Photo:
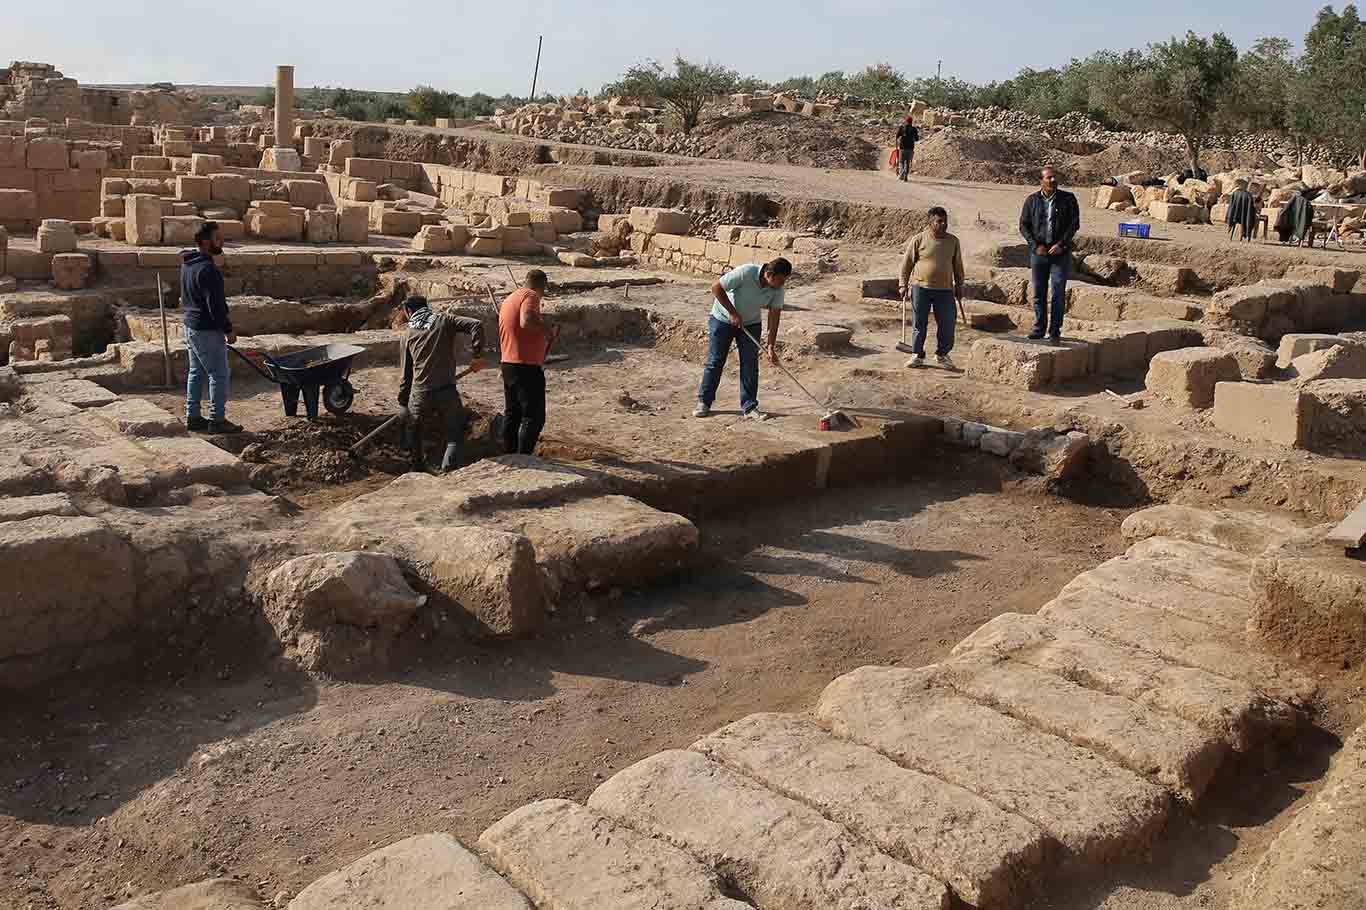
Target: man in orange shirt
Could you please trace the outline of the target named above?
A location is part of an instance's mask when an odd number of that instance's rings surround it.
[[[544,365],[547,349],[558,332],[550,333],[541,311],[542,298],[548,285],[547,275],[537,268],[528,272],[523,286],[505,299],[499,309],[499,336],[501,355],[501,368],[505,397],[503,441],[507,453],[533,454],[545,421],[545,388]]]

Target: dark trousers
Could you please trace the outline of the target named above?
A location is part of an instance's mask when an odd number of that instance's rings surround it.
[[[710,407],[714,401],[732,344],[738,348],[740,364],[741,408],[744,413],[748,413],[758,407],[759,366],[759,351],[754,341],[745,335],[745,330],[756,340],[762,330],[762,323],[756,323],[740,328],[711,316],[708,323],[709,351],[698,395],[700,403]]]
[[[413,467],[418,470],[424,470],[426,462],[423,446],[423,427],[435,423],[443,429],[445,445],[441,465],[443,472],[457,467],[467,425],[467,417],[457,386],[450,385],[434,390],[414,390],[405,409],[403,424],[403,444],[408,449]]]
[[[898,172],[900,180],[907,180],[910,168],[912,164],[914,152],[914,146],[907,148],[900,148],[898,154]]]
[[[1045,255],[1041,256],[1031,251],[1030,261],[1035,315],[1034,332],[1056,336],[1061,334],[1066,307],[1066,283],[1070,274],[1072,259],[1070,251],[1065,251],[1055,256]]]
[[[936,324],[936,355],[947,356],[954,346],[956,318],[956,299],[952,289],[935,289],[912,286],[912,345],[914,354],[922,357],[925,353],[925,342],[928,331],[928,321],[932,309]]]
[[[544,370],[542,366],[504,363],[501,367],[505,398],[503,433],[504,450],[508,453],[533,454],[546,418]]]

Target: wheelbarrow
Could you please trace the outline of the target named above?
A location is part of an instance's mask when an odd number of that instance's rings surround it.
[[[341,415],[349,410],[354,400],[354,387],[348,382],[354,358],[365,351],[363,347],[347,344],[327,344],[303,350],[276,358],[264,353],[245,354],[232,346],[228,348],[269,381],[280,385],[285,415],[296,417],[300,395],[304,400],[308,419],[318,418],[319,399],[329,413]]]

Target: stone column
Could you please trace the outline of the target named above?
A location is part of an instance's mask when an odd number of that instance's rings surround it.
[[[265,149],[260,166],[263,170],[297,171],[302,169],[301,157],[293,147],[294,119],[294,66],[277,66],[276,81],[274,127],[274,147]]]
[[[275,106],[274,117],[275,141],[276,147],[292,147],[294,131],[294,66],[282,65],[276,67]]]

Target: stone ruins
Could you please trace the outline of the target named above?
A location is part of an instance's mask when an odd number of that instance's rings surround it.
[[[1264,829],[1229,852],[1218,910],[1365,907],[1366,733],[1349,695],[1366,650],[1366,272],[1360,249],[1229,240],[1220,220],[1234,181],[1246,179],[1267,213],[1309,189],[1326,228],[1348,238],[1366,215],[1366,173],[1283,167],[1086,187],[1060,343],[1031,340],[1033,276],[1013,219],[1030,188],[953,184],[982,207],[952,213],[967,257],[953,368],[906,370],[896,266],[942,184],[888,174],[675,159],[540,141],[559,121],[634,128],[645,108],[620,98],[500,112],[491,124],[371,125],[295,114],[294,67],[278,66],[270,121],[219,123],[185,93],[86,90],[45,64],[14,63],[0,78],[0,689],[22,697],[138,675],[213,646],[289,675],[387,698],[460,675],[451,655],[466,647],[497,676],[521,651],[600,634],[619,610],[628,643],[642,624],[680,622],[673,598],[697,583],[713,594],[763,586],[713,574],[741,519],[787,536],[774,508],[834,503],[873,483],[890,516],[911,484],[945,470],[981,480],[973,494],[1029,509],[1033,527],[980,525],[996,553],[1026,545],[1078,565],[1055,587],[977,595],[971,621],[924,628],[935,659],[871,662],[863,652],[840,651],[817,697],[736,703],[686,718],[575,797],[507,800],[461,837],[387,816],[380,837],[311,849],[306,861],[226,851],[209,866],[140,846],[141,858],[89,861],[88,886],[36,851],[54,828],[88,822],[25,800],[28,782],[87,753],[122,762],[82,732],[49,758],[27,740],[0,823],[19,858],[0,895],[6,906],[245,910],[347,908],[784,908],[1026,908],[1084,886],[1114,897],[1152,870],[1214,878],[1177,859],[1193,830]],[[546,316],[560,331],[547,369],[551,417],[538,456],[502,454],[498,372],[462,378],[470,440],[460,470],[442,476],[396,468],[396,432],[365,457],[347,451],[393,414],[405,297],[423,293],[438,311],[480,319],[496,362],[497,305],[533,267],[549,274]],[[731,414],[732,366],[714,417],[692,420],[713,280],[737,266],[785,257],[794,266],[771,365],[763,364],[766,421]],[[180,318],[179,255],[205,220],[218,223],[227,246],[220,259],[236,336],[230,411],[247,429],[234,437],[190,434],[178,412],[190,359]],[[770,550],[765,564],[824,585],[847,584],[874,557],[936,594],[923,504],[871,525],[905,524],[921,543],[909,551],[816,515],[800,529],[809,551]],[[341,345],[356,362],[322,388],[323,413],[295,418],[279,357]],[[1057,504],[1114,525],[1118,546],[1061,555],[1046,541]],[[175,755],[169,774],[200,781],[253,730],[229,727]],[[834,107],[797,97],[735,96],[726,108],[828,118]],[[1295,782],[1294,798],[1241,795],[1239,822],[1215,822],[1250,776]],[[122,846],[129,811],[116,805],[88,829]],[[838,407],[856,420],[846,432],[821,429],[821,415]],[[967,127],[925,107],[913,112],[928,129]],[[206,842],[187,806],[176,844]],[[136,775],[121,798],[131,802],[155,782]],[[1121,227],[1141,215],[1154,231],[1145,240]],[[844,608],[847,630],[868,606],[856,598]],[[623,647],[619,685],[639,682]],[[469,782],[447,778],[454,805]]]

